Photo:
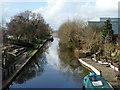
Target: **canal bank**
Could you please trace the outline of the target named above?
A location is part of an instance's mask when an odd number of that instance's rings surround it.
[[[42,44],[39,44],[37,48],[36,47],[32,53],[29,54],[31,55],[28,55],[28,57],[25,55],[24,55],[20,58],[19,62],[16,63],[16,67],[14,72],[12,73],[11,73],[10,77],[3,81],[2,82],[2,89],[7,89],[16,77],[27,64],[39,51],[45,44],[48,40],[49,39],[45,40],[44,40]]]
[[[114,89],[118,88],[116,89],[120,88],[120,82],[118,79],[117,81],[116,73],[118,72],[114,72],[114,70],[112,68],[108,67],[105,66],[95,62],[90,59],[92,58],[81,58],[83,59],[79,59],[79,60],[83,65],[84,66],[91,71],[91,70],[97,74],[99,75],[101,73],[98,71],[102,71],[102,73],[103,77],[114,87],[112,88],[116,88]]]

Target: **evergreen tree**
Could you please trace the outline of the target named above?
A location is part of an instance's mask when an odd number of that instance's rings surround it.
[[[105,41],[110,42],[113,40],[113,33],[114,33],[112,29],[112,24],[111,24],[109,19],[104,22],[104,26],[102,32],[103,42],[107,42]]]

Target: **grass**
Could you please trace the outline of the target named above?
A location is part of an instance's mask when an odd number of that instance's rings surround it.
[[[47,39],[48,37],[49,36],[44,36],[40,38],[36,38],[32,41],[34,42],[29,43],[23,40],[17,40],[13,38],[8,38],[11,42],[9,43],[13,44],[25,47],[26,47],[30,48],[28,47],[32,48],[35,47],[42,41]]]
[[[38,48],[33,51],[29,56],[30,57],[34,56],[37,52],[43,45],[42,43]]]
[[[32,43],[28,43],[21,40],[17,40],[13,38],[9,38],[12,42],[10,43],[22,46],[26,46],[28,51],[33,49],[34,46],[34,48],[42,41],[48,39],[48,36],[45,36],[38,39],[38,37],[37,39],[36,37]],[[34,56],[39,49],[44,45],[42,44],[40,44],[40,46],[32,52],[29,56],[30,57]]]
[[[44,45],[42,44],[38,47],[40,48]]]
[[[48,36],[44,36],[39,39],[43,40],[48,39]]]
[[[29,56],[30,57],[32,57],[38,50],[39,49],[35,49]]]
[[[87,53],[91,51],[88,50],[80,50],[84,53]]]
[[[9,37],[10,43],[11,44],[12,44],[25,47],[29,47],[33,48],[35,46],[31,43],[29,43],[21,40],[17,40],[12,38],[10,39]]]

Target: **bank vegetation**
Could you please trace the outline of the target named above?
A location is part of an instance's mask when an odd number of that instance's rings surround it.
[[[120,46],[119,42],[120,38],[119,35],[114,35],[113,29],[112,28],[112,24],[111,24],[109,19],[105,21],[104,25],[100,27],[100,26],[95,25],[91,25],[84,21],[85,20],[79,19],[74,19],[72,20],[68,20],[62,24],[61,25],[58,30],[58,35],[60,39],[60,45],[62,45],[68,49],[72,49],[70,50],[74,51],[75,55],[76,56],[78,57],[80,53],[84,53],[89,55],[96,54],[98,52],[100,53],[99,58],[101,57],[102,59],[109,58],[107,59],[112,58],[115,63],[116,61],[118,65],[118,63],[120,50]]]
[[[6,23],[6,28],[3,28],[3,43],[6,43],[5,35],[8,39],[14,40],[14,43],[16,39],[16,43],[24,43],[24,42],[28,44],[28,43],[32,43],[36,41],[37,43],[38,39],[49,36],[52,31],[52,29],[46,22],[42,16],[42,15],[38,13],[34,13],[30,11],[24,11],[26,12],[22,12],[14,16],[10,19],[10,22]]]

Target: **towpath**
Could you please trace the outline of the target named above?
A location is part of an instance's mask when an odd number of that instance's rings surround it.
[[[101,64],[91,60],[91,58],[82,58],[82,60],[83,60],[94,67],[98,70],[100,71],[101,69],[102,73],[102,74],[109,83],[115,88],[120,88],[120,82],[118,79],[117,81],[116,73],[117,73],[119,72],[114,72],[114,70],[112,68],[108,67],[104,66],[106,65],[101,65]]]

